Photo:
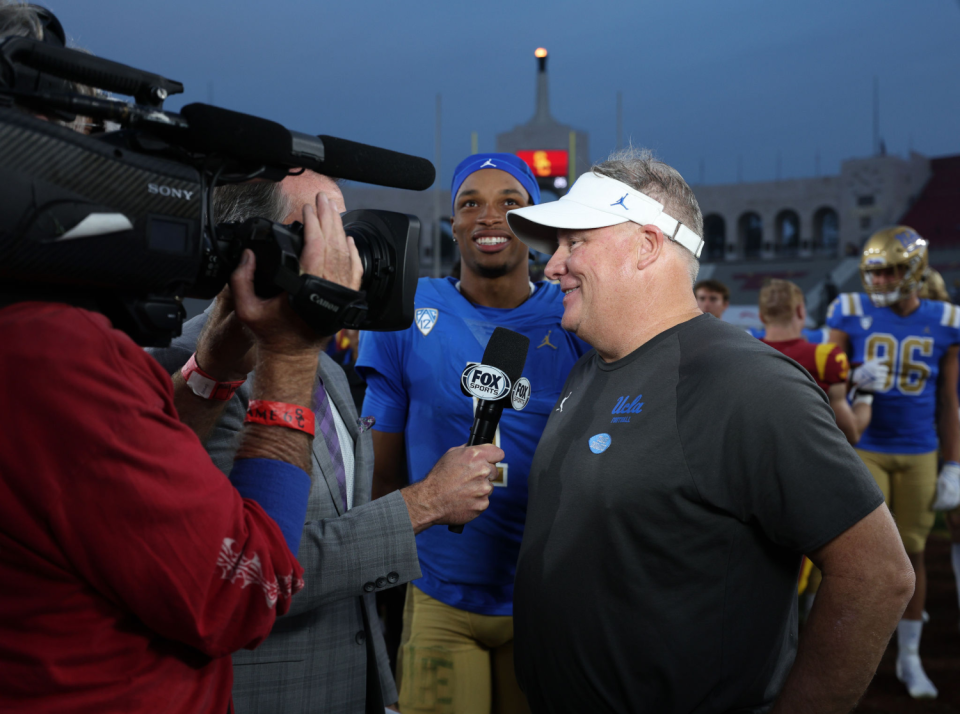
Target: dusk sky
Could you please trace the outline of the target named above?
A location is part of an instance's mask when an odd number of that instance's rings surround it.
[[[270,118],[299,131],[340,136],[434,159],[435,95],[443,95],[442,183],[448,186],[454,166],[470,152],[470,132],[478,132],[481,152],[495,149],[495,135],[529,120],[534,112],[535,47],[548,47],[552,114],[560,121],[589,132],[591,159],[601,159],[616,145],[616,92],[622,90],[624,136],[678,168],[691,183],[698,183],[702,161],[706,183],[735,182],[741,156],[744,181],[773,180],[780,153],[783,178],[813,176],[819,151],[821,174],[837,173],[842,159],[869,155],[872,147],[872,94],[875,75],[880,87],[880,130],[889,153],[904,155],[911,149],[932,156],[960,153],[960,3],[956,0],[756,0],[592,1],[431,3],[364,0],[337,3],[300,0],[248,1],[168,0],[153,2],[122,0],[50,0],[72,41],[96,54],[184,82],[186,93],[167,102],[173,112],[187,102],[201,101]]]

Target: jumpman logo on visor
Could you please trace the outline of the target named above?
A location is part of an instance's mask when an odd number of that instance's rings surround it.
[[[630,194],[624,194],[620,199],[609,205],[614,206],[619,205],[625,209],[626,210],[630,210],[625,206],[624,202],[627,197]]]
[[[497,168],[496,164],[493,163],[491,159],[487,159],[481,166],[480,168],[490,167]]]

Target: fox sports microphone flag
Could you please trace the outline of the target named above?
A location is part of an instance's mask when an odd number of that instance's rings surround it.
[[[467,444],[469,446],[488,443],[492,443],[504,407],[509,404],[511,388],[520,378],[525,364],[530,341],[526,336],[502,327],[496,327],[488,343],[483,355],[482,365],[501,372],[509,382],[509,386],[497,400],[478,400],[474,421]],[[460,534],[463,530],[463,525],[449,525],[449,530]]]

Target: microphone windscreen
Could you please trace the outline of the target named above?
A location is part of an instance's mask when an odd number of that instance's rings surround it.
[[[217,153],[249,163],[260,163],[269,167],[306,168],[328,176],[389,187],[413,190],[425,190],[431,187],[437,174],[431,162],[422,158],[331,136],[316,137],[291,131],[280,124],[266,119],[200,103],[184,106],[181,113],[188,123],[187,137],[190,148],[202,153]]]
[[[528,337],[503,327],[496,327],[488,343],[483,356],[483,364],[499,369],[505,373],[513,384],[521,377],[525,363],[530,341]]]
[[[216,153],[270,166],[291,167],[292,136],[290,131],[280,124],[266,119],[200,103],[193,103],[182,108],[181,114],[187,121],[189,127],[187,131],[191,147],[204,153]]]
[[[431,162],[423,158],[334,137],[321,135],[324,151],[323,168],[317,170],[325,174],[349,180],[389,187],[420,191],[431,188],[437,174]]]

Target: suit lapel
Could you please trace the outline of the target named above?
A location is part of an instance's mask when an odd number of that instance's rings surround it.
[[[343,515],[342,497],[336,477],[334,466],[325,442],[321,434],[317,433],[313,443],[313,453],[315,465],[315,473],[319,471],[319,479],[326,483],[338,514]]]
[[[323,436],[319,431],[319,424],[313,443],[313,453],[315,465],[315,472],[319,469],[319,475],[327,485],[338,515],[343,515],[344,510],[343,506],[344,496],[341,492],[332,459]],[[331,393],[332,385],[336,380],[330,368],[331,363],[336,370],[340,367],[321,351],[318,377],[322,380],[329,399],[339,408]]]
[[[342,448],[353,448],[359,433],[356,410],[346,376],[341,366],[324,353],[320,359],[320,372],[324,377],[324,383],[328,396],[336,407],[354,443],[347,445],[341,445]]]
[[[351,444],[340,443],[341,450],[350,449],[352,453],[356,453],[356,441],[359,434],[356,411],[346,377],[341,367],[327,355],[320,352],[318,376],[322,379],[327,396],[339,413],[351,438]],[[313,447],[314,459],[328,487],[338,513],[342,516],[344,498],[340,489],[332,459],[323,436],[318,433],[314,439]],[[354,507],[365,501],[357,497],[365,492],[369,494],[370,484],[360,484],[361,472],[355,458],[354,477]]]

